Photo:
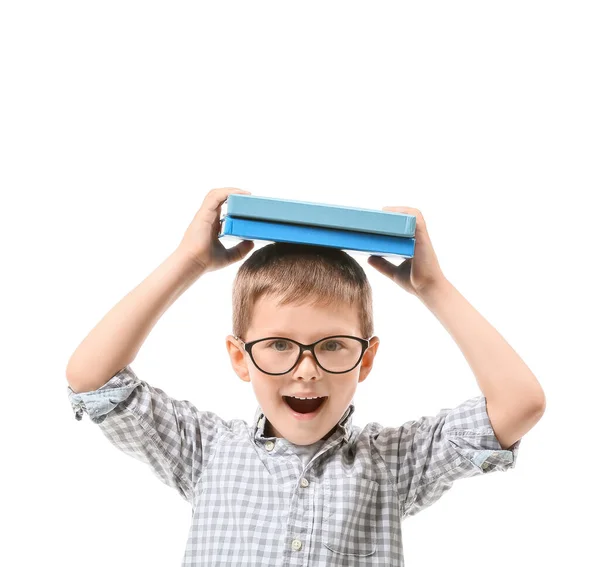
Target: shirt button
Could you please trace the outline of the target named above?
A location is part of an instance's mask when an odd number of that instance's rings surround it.
[[[265,443],[265,448],[267,451],[271,451],[274,447],[274,442],[270,441],[269,441]]]
[[[309,484],[308,480],[306,478],[302,478],[300,483],[301,487],[307,487]]]
[[[482,469],[485,470],[489,468],[489,463],[485,462],[482,465]]]
[[[292,549],[296,550],[296,551],[301,549],[302,545],[302,543],[300,540],[296,539],[292,541]]]

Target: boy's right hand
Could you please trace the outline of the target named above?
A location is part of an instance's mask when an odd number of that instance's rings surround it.
[[[242,189],[225,187],[213,189],[206,195],[202,204],[185,233],[178,248],[182,253],[186,254],[206,272],[210,272],[227,266],[244,258],[254,246],[254,242],[250,240],[245,240],[228,249],[219,241],[221,207],[231,193],[242,194],[250,194],[250,192]]]

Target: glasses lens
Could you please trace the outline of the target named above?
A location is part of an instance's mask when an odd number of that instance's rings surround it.
[[[361,342],[355,339],[344,337],[330,337],[321,341],[315,345],[315,352],[318,362],[329,372],[346,372],[356,365],[360,357],[362,350]],[[284,373],[290,371],[296,362],[301,348],[291,341],[283,338],[275,339],[268,339],[255,343],[252,348],[252,354],[257,365],[262,371],[270,373]]]

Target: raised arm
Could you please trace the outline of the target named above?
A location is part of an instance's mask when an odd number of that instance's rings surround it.
[[[98,389],[120,370],[132,362],[152,329],[163,314],[202,274],[222,268],[243,258],[253,247],[253,241],[243,241],[227,250],[218,239],[220,207],[231,193],[250,193],[244,190],[233,188],[219,188],[209,191],[176,250],[141,283],[112,308],[80,344],[69,360],[66,371],[67,380],[74,393],[86,392]]]
[[[98,389],[120,370],[132,362],[152,329],[163,314],[203,273],[202,267],[196,263],[182,249],[178,248],[144,280],[115,305],[91,331],[77,348],[69,360],[66,371],[67,382],[75,392],[85,392]]]

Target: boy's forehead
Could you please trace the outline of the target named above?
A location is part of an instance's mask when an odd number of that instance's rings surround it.
[[[359,334],[359,321],[357,309],[350,309],[348,305],[339,303],[321,304],[315,304],[309,301],[302,303],[292,303],[280,306],[278,297],[261,297],[255,306],[250,326],[253,330],[262,336],[287,336],[291,338],[293,334],[300,335],[307,339],[339,334]]]
[[[286,317],[295,319],[300,316],[304,315],[312,317],[321,317],[324,319],[329,319],[333,318],[343,320],[354,319],[356,309],[351,309],[349,305],[339,302],[319,302],[314,300],[309,300],[302,302],[280,303],[280,298],[274,297],[261,297],[254,307],[253,318],[265,321],[274,319],[279,320]]]
[[[274,328],[266,328],[258,329],[261,335],[268,336],[275,336],[300,339],[304,337],[307,340],[316,340],[325,336],[344,335],[357,335],[357,332],[352,328],[331,327],[327,328],[313,328],[310,332],[306,333],[298,332],[298,329],[294,328],[272,327]]]

